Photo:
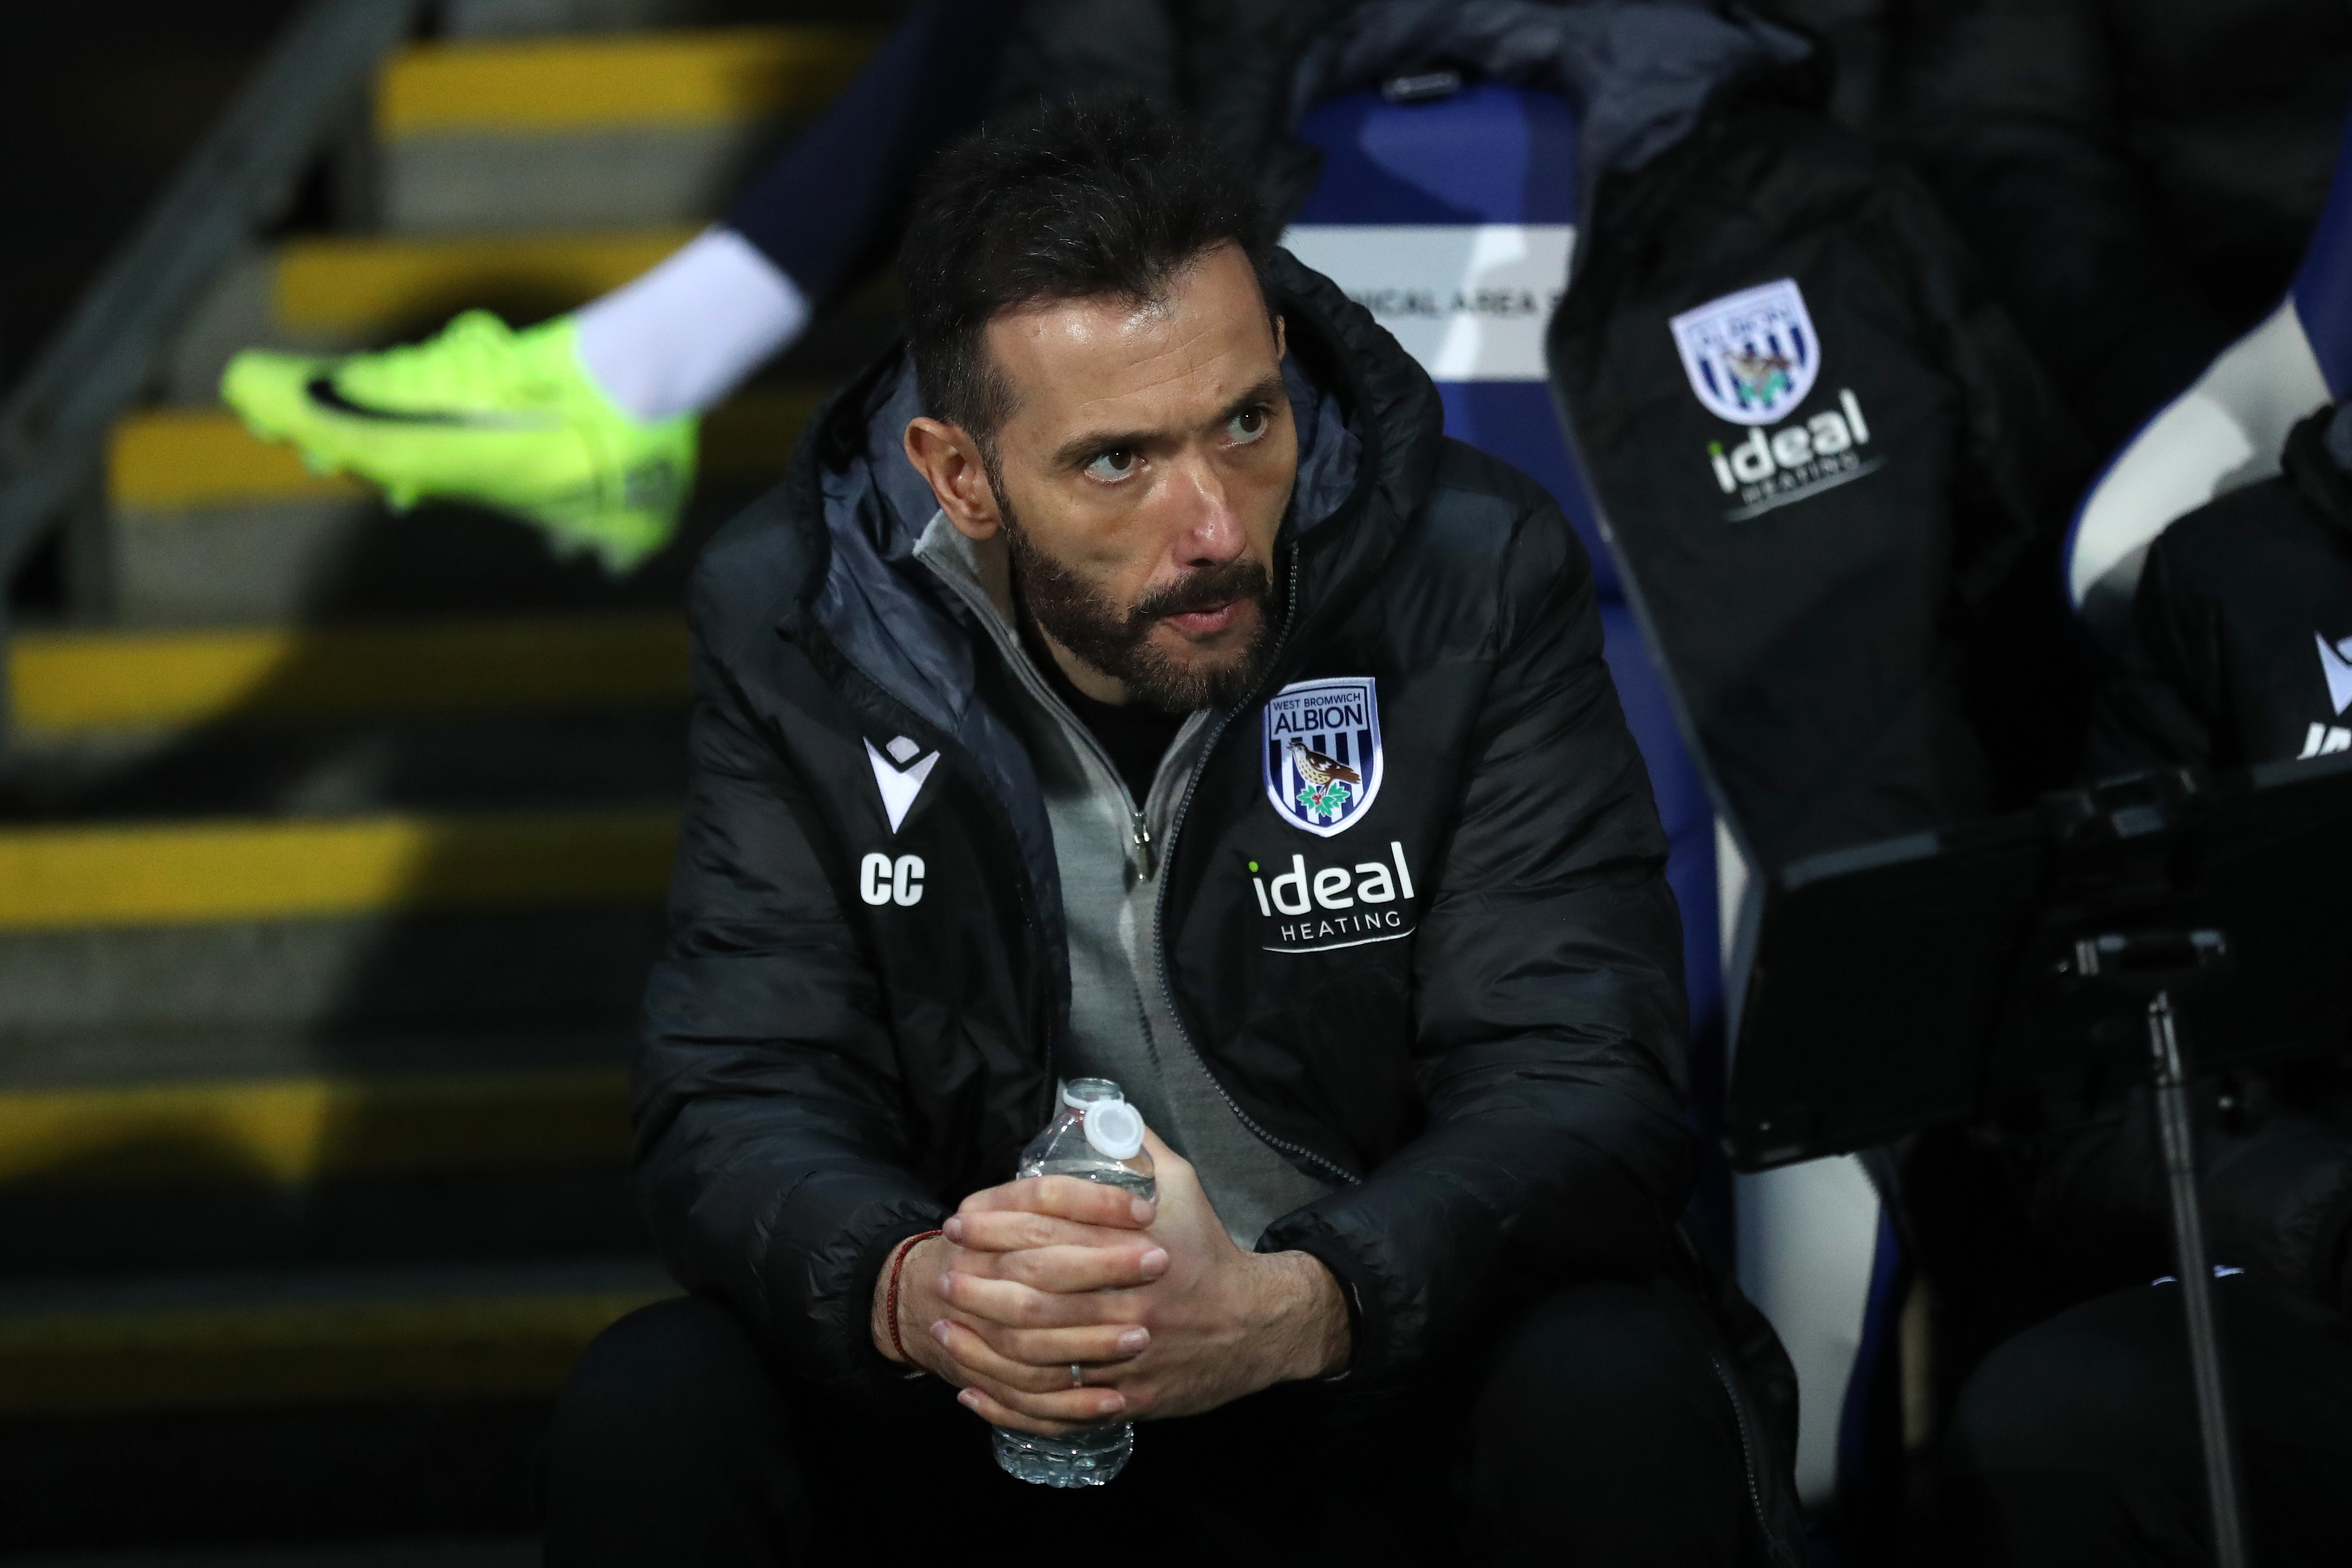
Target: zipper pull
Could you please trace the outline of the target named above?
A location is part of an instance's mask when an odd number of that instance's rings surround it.
[[[1131,819],[1131,837],[1135,858],[1139,877],[1148,880],[1154,876],[1154,863],[1151,836],[1145,818],[1138,814]]]

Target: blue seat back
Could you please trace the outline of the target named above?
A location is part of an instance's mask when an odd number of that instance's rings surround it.
[[[2352,391],[2352,122],[2347,122],[2329,195],[2287,296],[2263,322],[2219,355],[2196,383],[2159,410],[2112,458],[2078,507],[2065,546],[2066,588],[2074,605],[2098,638],[2112,645],[2120,638],[2147,549],[2169,523],[2220,494],[2278,473],[2286,435],[2300,418]]]

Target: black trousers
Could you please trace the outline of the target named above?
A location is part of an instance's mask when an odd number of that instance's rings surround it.
[[[1256,1563],[1659,1564],[1692,1568],[1734,1562],[1750,1500],[1732,1408],[1696,1332],[1649,1288],[1602,1283],[1564,1290],[1528,1311],[1472,1371],[1386,1397],[1337,1384],[1285,1384],[1200,1416],[1141,1424],[1128,1468],[1107,1488],[1062,1492],[1016,1482],[995,1468],[986,1429],[937,1378],[910,1381],[894,1394],[846,1401],[779,1376],[728,1308],[693,1297],[645,1308],[607,1330],[586,1352],[561,1396],[547,1452],[546,1562],[551,1568],[924,1562],[1050,1563]]]
[[[2081,1305],[2003,1343],[1969,1379],[1955,1411],[1948,1459],[1948,1488],[1970,1563],[2015,1565],[2204,1564],[2211,1563],[2207,1502],[2179,1289],[2167,1286],[2135,1289]],[[2252,1558],[2263,1568],[2352,1563],[2352,1331],[2341,1315],[2241,1275],[2215,1282]]]

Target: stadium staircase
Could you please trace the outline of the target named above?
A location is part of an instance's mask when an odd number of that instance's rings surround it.
[[[393,516],[360,488],[247,438],[213,396],[226,355],[248,343],[334,350],[401,341],[478,303],[522,322],[575,304],[639,272],[713,214],[738,177],[844,83],[877,35],[831,20],[417,42],[383,64],[359,155],[370,226],[259,244],[224,275],[160,369],[156,402],[121,421],[106,463],[106,498],[70,525],[71,614],[15,634],[0,856],[0,1563],[24,1552],[279,1542],[278,1554],[209,1562],[530,1562],[531,1460],[552,1394],[582,1346],[616,1315],[671,1292],[626,1193],[627,1074],[638,988],[656,944],[683,766],[686,647],[681,590],[698,541],[777,472],[818,388],[889,333],[887,298],[854,303],[706,427],[703,483],[685,538],[627,582],[552,556],[521,526],[452,506]]]

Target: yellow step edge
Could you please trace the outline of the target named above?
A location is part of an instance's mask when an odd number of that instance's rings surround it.
[[[387,140],[437,133],[546,133],[617,127],[699,126],[812,115],[847,83],[878,40],[872,29],[810,25],[729,28],[614,38],[424,45],[405,50],[379,77],[376,96],[377,133]]]
[[[554,1394],[586,1343],[613,1321],[676,1290],[639,1289],[461,1300],[364,1300],[20,1316],[0,1319],[0,1416],[86,1415],[131,1411],[545,1396]]]
[[[0,1189],[118,1187],[152,1185],[304,1185],[320,1181],[624,1163],[629,1146],[629,1084],[624,1068],[589,1067],[529,1070],[78,1086],[0,1092]]]
[[[110,438],[107,473],[110,498],[115,505],[174,510],[262,499],[286,501],[362,498],[371,492],[355,479],[310,472],[293,448],[254,439],[234,416],[217,409],[170,409],[145,411],[119,421]]]
[[[214,821],[155,826],[22,828],[0,831],[0,931],[302,918],[480,908],[658,902],[665,893],[676,831],[676,814],[666,810],[386,816],[344,820]]]
[[[119,508],[161,511],[236,505],[364,498],[375,492],[353,479],[311,474],[292,447],[258,440],[226,410],[170,408],[141,412],[119,421],[110,437],[108,464],[109,499]],[[814,384],[747,392],[709,415],[701,437],[700,471],[712,478],[737,479],[780,476],[803,425],[829,388]]]
[[[51,734],[110,727],[191,725],[231,719],[327,719],[531,710],[614,709],[684,703],[688,695],[688,632],[677,616],[649,614],[528,617],[405,626],[153,632],[24,633],[13,639],[8,670],[11,712],[27,732]]]
[[[290,333],[366,338],[386,331],[436,325],[460,310],[487,302],[512,310],[561,312],[609,291],[646,271],[693,237],[691,227],[668,227],[614,233],[445,239],[320,237],[287,241],[274,253],[269,306],[275,324]]]

